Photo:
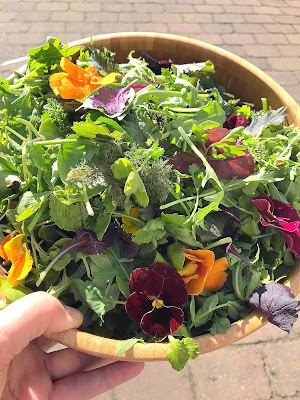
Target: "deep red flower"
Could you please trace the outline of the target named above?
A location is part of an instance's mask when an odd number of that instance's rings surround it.
[[[243,116],[235,115],[233,115],[228,118],[226,118],[226,120],[223,125],[223,128],[229,129],[233,129],[240,126],[245,126],[249,121],[248,119]]]
[[[126,303],[126,311],[129,316],[134,322],[139,323],[144,332],[156,338],[162,338],[175,332],[183,323],[183,312],[180,306],[187,302],[188,297],[184,282],[179,274],[177,270],[163,263],[153,263],[147,269],[139,268],[133,271],[130,277],[129,284],[129,291],[130,295]]]
[[[277,200],[274,200],[269,197],[265,195],[263,195],[253,198],[252,197],[252,202],[261,214],[260,221],[263,226],[273,226],[277,231],[281,232],[285,239],[290,250],[294,253],[296,257],[300,257],[300,218],[296,210],[292,206],[291,204],[286,204]]]
[[[211,146],[219,141],[228,135],[230,131],[221,127],[216,127],[204,132],[210,136],[205,143],[205,148],[208,149],[206,156],[208,162],[214,170],[217,176],[223,179],[229,180],[236,176],[239,179],[243,179],[254,173],[255,169],[254,161],[252,156],[247,148],[245,150],[245,155],[241,156],[237,156],[230,158],[211,158],[212,153]],[[188,167],[194,163],[198,165],[201,169],[203,166],[202,160],[197,156],[189,153],[181,152],[170,158],[170,162],[174,168],[184,174],[188,174]],[[230,142],[230,145],[243,145],[242,141],[236,139],[235,143]],[[204,147],[198,142],[195,143],[203,153],[205,151]],[[223,150],[216,145],[215,148],[218,154],[223,153]]]

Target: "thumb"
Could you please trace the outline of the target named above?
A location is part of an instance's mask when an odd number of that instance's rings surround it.
[[[69,329],[79,327],[83,320],[83,315],[76,309],[62,305],[56,298],[44,292],[36,292],[23,297],[16,301],[1,311],[0,312],[0,365],[6,365],[30,343],[29,342],[45,333],[49,333],[60,332]]]

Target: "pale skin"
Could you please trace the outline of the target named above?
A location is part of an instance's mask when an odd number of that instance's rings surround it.
[[[133,378],[143,370],[143,363],[116,362],[84,354],[71,349],[64,349],[49,353],[45,352],[54,344],[41,335],[62,331],[73,328],[77,328],[81,325],[83,317],[79,311],[69,307],[64,307],[58,300],[44,292],[37,292],[24,297],[0,311],[0,400],[89,400]]]

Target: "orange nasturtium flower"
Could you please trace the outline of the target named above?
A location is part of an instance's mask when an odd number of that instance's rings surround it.
[[[117,73],[111,73],[103,77],[99,76],[98,72],[94,67],[90,66],[85,69],[80,67],[63,57],[61,60],[60,65],[64,72],[55,73],[50,76],[49,83],[53,91],[56,95],[60,94],[63,99],[74,99],[80,102],[84,102],[88,95],[93,91],[101,86],[107,85],[115,82],[117,76],[121,75]]]
[[[21,244],[24,236],[23,234],[19,234],[14,237],[11,235],[7,235],[2,241],[0,245],[0,256],[5,259],[10,260],[12,264],[10,268],[9,273],[7,279],[9,283],[13,286],[22,285],[26,277],[32,268],[33,262],[32,258],[25,244]]]
[[[122,221],[123,223],[122,228],[126,233],[130,233],[134,236],[141,228],[138,226],[134,224],[134,221],[127,217],[122,217]],[[137,207],[134,207],[133,209],[132,207],[129,213],[129,216],[137,219],[140,214]]]
[[[216,291],[222,288],[227,278],[227,273],[224,271],[227,269],[228,263],[226,257],[216,260],[213,252],[209,250],[195,250],[183,249],[183,253],[185,256],[185,264],[182,270],[178,271],[186,283],[186,288],[189,295],[199,295],[203,290],[210,291]]]

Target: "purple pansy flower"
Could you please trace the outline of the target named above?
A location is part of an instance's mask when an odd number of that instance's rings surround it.
[[[233,115],[228,118],[226,118],[226,120],[223,125],[223,128],[229,129],[233,129],[240,126],[245,126],[249,121],[248,119],[243,116],[235,115]]]
[[[260,221],[263,226],[273,226],[277,231],[281,232],[285,239],[290,250],[290,251],[294,253],[296,257],[300,257],[300,218],[296,210],[292,206],[291,204],[286,204],[277,200],[274,200],[269,197],[265,195],[252,198],[252,202],[261,214]]]
[[[177,270],[163,263],[153,263],[147,269],[139,268],[133,271],[130,277],[129,284],[129,291],[130,295],[126,303],[126,310],[128,315],[134,322],[139,323],[144,332],[156,338],[162,338],[174,333],[183,323],[183,312],[180,306],[187,302],[188,297],[184,282],[179,274]]]

